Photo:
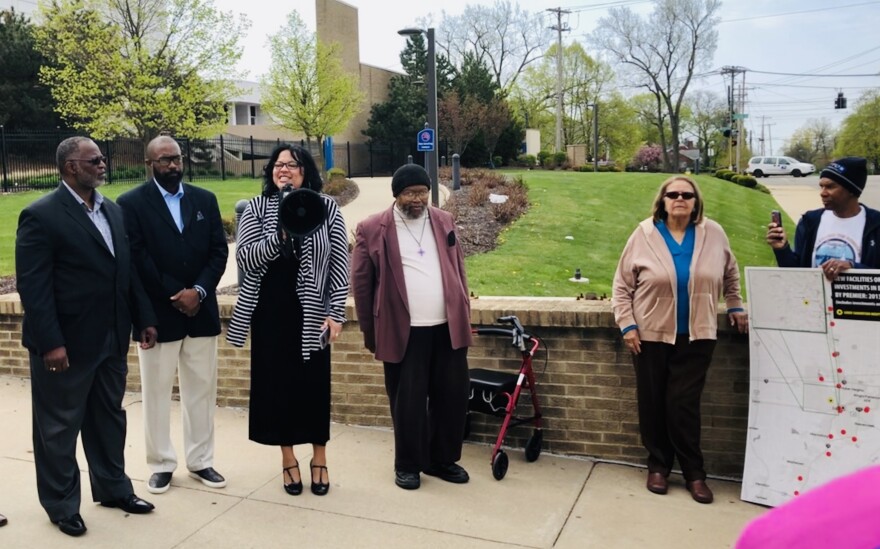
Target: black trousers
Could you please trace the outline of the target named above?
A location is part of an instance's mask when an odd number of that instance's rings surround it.
[[[401,363],[384,363],[385,381],[394,428],[395,444],[395,471],[419,473],[433,464],[449,464],[460,460],[469,398],[469,378],[466,348],[455,350],[451,348],[448,323],[436,326],[411,328],[406,352]]]
[[[32,432],[39,501],[51,520],[58,521],[80,512],[80,471],[76,458],[77,437],[81,433],[84,452],[87,459],[93,501],[109,501],[125,497],[133,492],[132,484],[124,469],[124,449],[126,433],[126,413],[122,407],[127,371],[127,363],[124,357],[107,356],[92,364],[73,362],[66,372],[48,372],[45,368],[41,356],[30,353],[33,420]]]
[[[648,468],[650,472],[659,472],[665,476],[669,474],[677,457],[686,481],[704,480],[706,476],[702,452],[700,447],[701,427],[700,401],[716,341],[712,340],[699,340],[688,342],[688,334],[679,334],[674,345],[659,342],[641,341],[641,354],[634,356],[640,429],[642,442],[648,452]]]

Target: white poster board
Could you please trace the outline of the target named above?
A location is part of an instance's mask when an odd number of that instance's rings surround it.
[[[826,281],[819,269],[748,268],[745,273],[750,317],[750,399],[746,449],[741,498],[746,501],[772,506],[777,506],[813,487],[866,466],[880,463],[880,275],[880,270],[849,271],[832,285]]]

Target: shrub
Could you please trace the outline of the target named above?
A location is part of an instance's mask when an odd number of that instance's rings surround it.
[[[329,169],[327,173],[328,175],[328,179],[332,180],[338,178],[345,178],[346,173],[343,169],[336,167],[332,167],[334,168]]]
[[[563,165],[563,164],[567,162],[567,153],[559,151],[553,154],[553,160],[554,166],[559,167]]]
[[[536,163],[536,156],[529,154],[520,154],[516,160],[518,164],[523,167],[527,167],[531,168],[535,167]]]
[[[537,157],[537,161],[540,166],[544,167],[548,167],[548,160],[552,154],[548,151],[543,150],[538,153]]]
[[[758,184],[757,179],[750,175],[741,175],[739,180],[739,184],[746,187],[751,188],[755,188]]]
[[[493,162],[495,167],[499,167],[502,166],[502,157],[500,156],[493,156]]]
[[[487,201],[490,193],[491,192],[489,186],[484,181],[477,179],[473,185],[468,196],[468,204],[471,206],[481,206]]]
[[[504,203],[498,204],[493,204],[492,211],[495,218],[499,223],[506,224],[511,222],[518,218],[529,207],[527,189],[523,183],[521,176],[512,181],[508,181],[504,188],[506,194],[508,198]]]

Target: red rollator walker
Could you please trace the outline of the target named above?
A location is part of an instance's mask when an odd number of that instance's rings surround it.
[[[499,481],[505,477],[508,467],[508,456],[501,448],[509,428],[534,421],[534,430],[525,447],[525,457],[528,462],[535,462],[541,454],[543,437],[540,408],[535,385],[535,376],[532,367],[532,360],[536,350],[544,343],[536,336],[527,334],[516,316],[506,316],[498,319],[499,323],[510,324],[511,328],[494,326],[472,328],[472,333],[480,336],[491,335],[507,336],[512,338],[512,346],[520,351],[522,358],[519,370],[516,374],[502,371],[477,368],[469,370],[471,388],[467,425],[469,430],[472,411],[504,418],[493,449],[490,462],[494,478]],[[528,388],[534,412],[531,417],[522,417],[514,415],[519,398],[524,387]]]

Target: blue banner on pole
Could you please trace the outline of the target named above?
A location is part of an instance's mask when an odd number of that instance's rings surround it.
[[[417,135],[417,150],[420,152],[431,152],[435,150],[435,136],[434,129],[430,128],[426,128],[419,131]]]

